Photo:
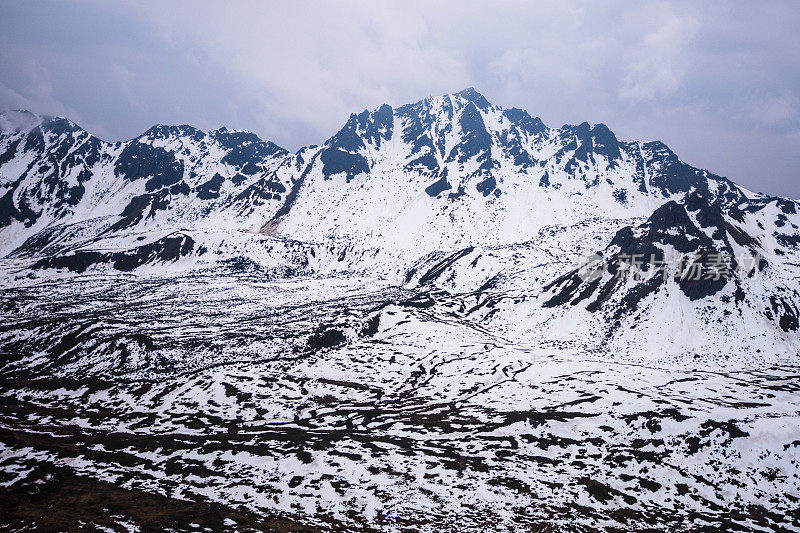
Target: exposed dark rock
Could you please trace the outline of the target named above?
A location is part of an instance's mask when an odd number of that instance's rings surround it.
[[[447,180],[446,175],[443,176],[433,183],[427,187],[426,187],[425,191],[428,195],[433,197],[437,196],[444,191],[452,189],[451,185]]]
[[[174,154],[162,148],[139,142],[132,142],[124,148],[115,165],[115,173],[131,181],[148,178],[145,187],[148,192],[177,183],[183,179],[184,171],[183,163],[175,158]]]
[[[74,272],[81,273],[94,265],[103,264],[110,264],[116,269],[122,271],[131,271],[142,265],[158,262],[173,262],[191,253],[194,248],[194,242],[192,238],[186,235],[179,234],[165,237],[151,243],[128,250],[115,252],[105,252],[81,250],[64,255],[55,255],[41,259],[34,264],[34,268],[45,269],[67,269]]]

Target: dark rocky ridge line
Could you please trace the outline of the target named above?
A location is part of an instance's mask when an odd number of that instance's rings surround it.
[[[34,264],[33,268],[65,269],[81,274],[91,267],[100,264],[107,264],[120,271],[128,272],[146,264],[165,263],[174,262],[194,251],[195,243],[189,235],[177,234],[163,237],[153,242],[124,251],[114,252],[106,252],[79,250],[65,255],[55,255],[41,259]],[[206,252],[202,249],[198,251],[199,256]]]

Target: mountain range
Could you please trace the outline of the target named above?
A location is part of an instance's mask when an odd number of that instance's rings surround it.
[[[622,141],[604,124],[549,126],[520,108],[503,109],[472,88],[394,108],[388,105],[351,115],[329,140],[292,153],[247,131],[157,125],[129,141],[106,143],[67,119],[17,111],[0,113],[0,489],[0,529],[21,530],[35,522],[45,529],[340,531],[603,531],[748,530],[800,531],[798,358],[800,343],[800,202],[749,191],[724,177],[692,167],[661,142]]]
[[[274,275],[299,274],[364,273],[401,284],[424,282],[464,293],[492,286],[495,291],[523,293],[508,312],[525,319],[488,318],[526,338],[544,328],[595,348],[642,352],[624,334],[615,345],[615,337],[635,327],[650,331],[662,356],[734,353],[746,358],[797,353],[800,204],[793,200],[753,193],[720,176],[688,165],[661,142],[620,141],[605,124],[550,127],[520,108],[502,109],[471,88],[392,109],[389,105],[351,115],[341,130],[321,145],[289,152],[248,132],[221,129],[206,133],[190,126],[155,126],[128,142],[107,143],[91,135],[66,118],[41,117],[25,111],[0,114],[0,253],[39,272],[64,270],[76,272],[108,267],[124,271],[168,263],[180,268],[204,268],[220,263],[250,264]],[[758,257],[758,270],[712,282],[675,282],[674,272],[645,281],[633,279],[586,283],[567,273],[581,255],[622,251],[664,254],[698,253]],[[420,276],[431,261],[449,254],[457,255],[435,276]],[[681,342],[662,323],[679,321]]]

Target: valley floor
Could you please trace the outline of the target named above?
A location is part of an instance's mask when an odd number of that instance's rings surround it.
[[[74,529],[83,525],[116,530],[423,531],[763,530],[800,531],[800,367],[778,367],[719,370],[644,367],[609,354],[590,354],[551,344],[511,342],[468,315],[475,296],[407,290],[366,280],[333,277],[266,281],[252,274],[195,274],[168,278],[94,275],[36,282],[0,290],[0,529]]]

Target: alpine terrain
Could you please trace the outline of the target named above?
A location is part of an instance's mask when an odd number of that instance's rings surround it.
[[[159,125],[126,142],[106,143],[67,119],[20,111],[0,113],[0,529],[8,529],[352,531],[800,531],[800,202],[753,192],[683,161],[662,142],[621,141],[605,124],[549,126],[522,109],[497,107],[472,88],[394,108],[388,105],[351,115],[342,128],[321,145],[290,152],[247,131]]]

